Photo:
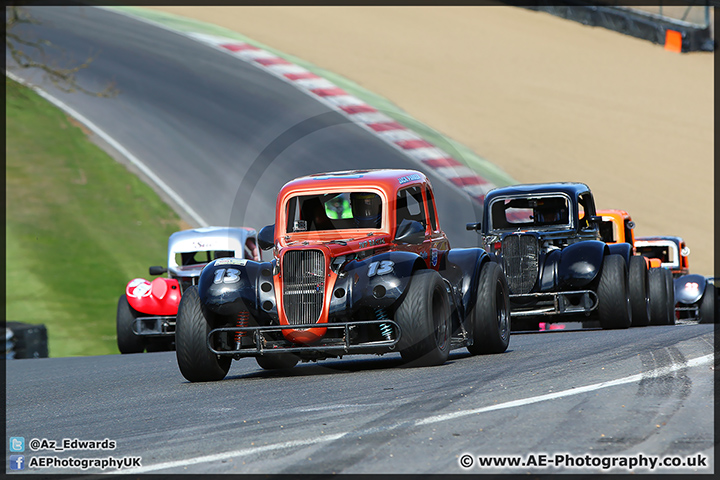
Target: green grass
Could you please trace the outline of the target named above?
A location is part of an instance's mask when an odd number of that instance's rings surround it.
[[[135,277],[147,277],[149,265],[166,265],[167,237],[180,228],[180,219],[146,184],[90,141],[76,123],[31,90],[6,79],[6,320],[47,325],[50,357],[118,354],[115,335],[115,318],[117,301],[128,281]]]

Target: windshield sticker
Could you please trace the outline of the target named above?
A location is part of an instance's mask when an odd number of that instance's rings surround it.
[[[381,245],[386,243],[385,238],[376,238],[378,239],[373,239],[359,242],[359,248],[365,248],[371,246]]]
[[[216,260],[214,265],[216,266],[223,265],[236,265],[245,266],[247,262],[247,259],[229,258],[222,258]]]

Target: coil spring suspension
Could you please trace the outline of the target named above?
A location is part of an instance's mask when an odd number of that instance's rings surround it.
[[[392,340],[392,335],[393,329],[391,325],[387,323],[383,323],[378,326],[381,333],[387,340]],[[385,320],[389,318],[383,308],[378,308],[375,310],[376,318],[379,320]]]
[[[239,327],[249,327],[249,312],[245,311],[238,312],[238,316],[236,326]],[[234,334],[234,338],[238,349],[240,346],[241,338],[247,336],[248,332],[242,331],[236,331]]]

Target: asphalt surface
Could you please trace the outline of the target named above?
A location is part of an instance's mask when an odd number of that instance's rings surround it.
[[[116,450],[95,452],[28,452],[27,456],[40,455],[83,458],[141,456],[143,473],[378,473],[383,472],[460,473],[459,455],[513,455],[570,453],[574,455],[706,455],[713,459],[713,362],[690,367],[690,361],[713,353],[713,327],[705,324],[670,327],[649,327],[618,331],[566,331],[513,335],[509,351],[499,355],[471,356],[464,349],[454,351],[446,365],[428,368],[404,368],[398,354],[350,357],[305,364],[283,372],[263,371],[252,358],[234,362],[225,381],[191,384],[181,376],[173,352],[100,357],[20,360],[9,363],[7,382],[7,435],[31,438],[116,440]],[[574,389],[640,374],[641,379],[576,394]],[[487,474],[491,471],[553,473],[550,468],[475,469],[470,472]],[[540,400],[536,397],[562,392],[560,398]],[[506,408],[485,412],[472,410],[496,406]]]
[[[560,331],[513,335],[508,353],[474,357],[459,349],[443,367],[403,368],[398,355],[349,357],[298,366],[286,372],[265,372],[251,359],[235,361],[225,381],[190,385],[180,374],[173,352],[137,355],[19,360],[7,363],[6,436],[24,436],[28,445],[25,455],[88,458],[141,456],[142,467],[135,472],[182,473],[554,473],[551,467],[460,468],[460,456],[570,453],[574,455],[706,455],[711,469],[662,470],[667,473],[713,471],[714,416],[713,375],[713,326],[687,324],[616,331]],[[113,78],[122,93],[112,100],[52,92],[109,133],[174,188],[210,224],[236,224],[237,219],[257,228],[272,222],[275,194],[283,183],[301,174],[351,168],[414,167],[410,161],[358,127],[337,123],[345,120],[290,86],[224,54],[181,37],[109,12],[93,9],[43,8],[32,11],[43,23],[35,28],[77,60],[97,52],[92,68],[79,72],[81,84],[96,88]],[[474,218],[472,203],[440,181],[434,181],[441,223],[456,247],[473,245],[463,225]],[[29,451],[30,439],[114,440],[118,444],[113,451]],[[249,195],[237,189],[253,165],[261,173]],[[53,468],[33,472],[78,473],[82,470]],[[239,197],[251,199],[249,205],[236,205]],[[597,468],[564,471],[598,473]]]

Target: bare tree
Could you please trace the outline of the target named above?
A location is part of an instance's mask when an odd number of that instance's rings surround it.
[[[5,34],[7,51],[16,64],[16,68],[41,70],[46,78],[62,91],[70,93],[76,91],[99,97],[114,97],[118,92],[113,83],[109,83],[103,90],[97,91],[88,90],[79,84],[75,74],[82,69],[87,68],[95,58],[94,54],[78,64],[68,67],[59,66],[56,59],[49,52],[58,53],[59,48],[47,40],[37,38],[23,30],[23,25],[38,25],[42,24],[20,5],[14,5],[6,6],[6,17]]]

